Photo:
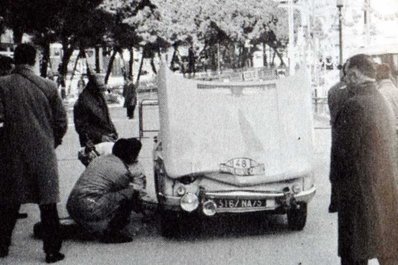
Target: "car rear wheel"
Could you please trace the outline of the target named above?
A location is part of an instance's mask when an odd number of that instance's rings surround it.
[[[305,203],[299,203],[298,205],[299,207],[295,209],[291,209],[287,211],[288,225],[289,229],[293,230],[294,231],[301,231],[305,227],[307,216],[307,204]]]

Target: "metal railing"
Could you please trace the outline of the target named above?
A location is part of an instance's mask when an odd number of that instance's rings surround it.
[[[139,108],[138,106],[139,112],[139,137],[140,141],[143,137],[144,136],[144,132],[157,132],[160,130],[146,129],[144,127],[143,110],[145,106],[157,106],[159,105],[158,100],[154,99],[144,99],[139,102]]]

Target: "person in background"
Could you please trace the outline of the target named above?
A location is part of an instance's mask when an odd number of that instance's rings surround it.
[[[7,56],[0,55],[0,76],[2,76],[9,75],[12,71],[14,67],[14,64],[13,59]]]
[[[9,75],[13,69],[14,68],[13,59],[7,56],[0,55],[0,77],[3,76]],[[0,96],[0,137],[2,137],[2,129],[1,129],[4,125],[4,110],[1,94]]]
[[[397,150],[397,141],[393,114],[382,95],[377,91],[375,79],[376,73],[372,57],[362,54],[350,58],[347,63],[345,80],[348,91],[351,95],[342,108],[335,121],[335,138],[332,144],[331,175],[335,180],[338,201],[337,205],[338,217],[338,254],[341,258],[341,265],[367,265],[369,259],[377,258],[380,265],[398,265],[398,185],[397,181],[398,171],[396,160]]]
[[[376,70],[376,76],[377,86],[380,92],[384,97],[387,101],[393,112],[395,117],[395,125],[398,133],[398,89],[394,84],[391,78],[392,77],[391,72],[391,70],[388,64],[378,64]]]
[[[67,203],[67,210],[74,221],[83,227],[86,231],[99,238],[103,243],[123,243],[132,241],[132,237],[122,230],[129,224],[131,211],[139,209],[138,204],[139,199],[145,188],[145,178],[142,165],[136,160],[142,147],[141,142],[134,138],[126,139],[121,138],[115,143],[112,149],[112,154],[101,156],[93,160],[82,174],[75,185],[70,194]]]
[[[90,140],[93,145],[103,142],[114,142],[118,139],[118,134],[110,116],[108,107],[105,99],[103,93],[107,90],[101,75],[90,75],[88,84],[80,95],[74,106],[74,118],[75,128],[79,136],[80,143],[82,147],[85,147]]]
[[[5,153],[4,160],[5,167],[1,171],[0,200],[0,258],[8,256],[13,230],[16,224],[19,209],[21,204],[30,203],[39,203],[40,214],[43,225],[43,249],[46,255],[46,263],[52,263],[64,259],[64,255],[60,251],[62,244],[57,206],[59,199],[58,168],[55,148],[60,145],[67,129],[67,116],[61,100],[58,94],[56,84],[35,74],[33,69],[36,59],[36,50],[31,44],[21,44],[15,49],[14,58],[16,67],[12,74],[0,78],[0,92],[3,98],[4,112],[4,120],[2,148]]]
[[[86,84],[85,85],[85,81],[83,75],[81,75],[79,80],[78,81],[77,86],[78,90],[78,94],[79,96],[82,92]]]
[[[335,122],[338,115],[346,102],[350,96],[346,87],[344,80],[346,74],[346,70],[345,68],[347,64],[344,64],[341,69],[342,73],[340,81],[330,88],[328,92],[328,104],[330,115],[331,134],[332,144],[332,149],[334,145],[333,142],[336,137],[335,126]],[[335,180],[332,175],[330,175],[331,189],[331,197],[329,207],[329,213],[333,213],[337,212],[337,195],[335,189]],[[333,157],[330,158],[333,159]]]
[[[127,116],[129,119],[133,119],[134,117],[134,113],[137,103],[137,92],[136,87],[132,81],[128,79],[127,80],[127,81],[123,88],[123,95],[125,99],[124,104],[125,109],[126,107],[127,112]]]
[[[62,73],[62,62],[58,67],[58,75],[57,82],[58,88],[60,92],[59,92],[62,99],[65,99],[66,97],[66,89],[65,78],[63,74]]]

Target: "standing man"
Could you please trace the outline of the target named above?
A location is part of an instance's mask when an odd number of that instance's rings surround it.
[[[14,63],[13,59],[7,56],[4,56],[0,55],[0,77],[3,76],[11,74],[12,71],[14,67]],[[0,94],[0,138],[3,139],[4,129],[3,130],[4,122],[4,107],[2,101],[2,97]],[[4,168],[4,167],[1,163],[4,163],[1,161],[4,161],[2,157],[2,156],[6,155],[2,152],[2,146],[4,146],[0,143],[0,168]],[[26,218],[29,216],[25,213],[18,213],[18,217],[19,219]]]
[[[16,67],[11,75],[0,78],[0,91],[3,97],[4,111],[4,138],[2,144],[6,153],[6,168],[2,172],[0,190],[0,257],[7,257],[12,235],[20,205],[26,203],[38,203],[44,229],[43,242],[43,249],[46,255],[46,263],[52,263],[63,259],[64,255],[60,251],[62,243],[59,231],[59,221],[56,203],[59,201],[58,170],[55,149],[61,142],[67,128],[67,122],[66,113],[59,97],[55,83],[37,76],[32,69],[35,64],[36,54],[35,48],[29,44],[21,44],[15,49],[14,58]]]
[[[126,83],[123,88],[123,95],[125,99],[124,104],[124,106],[127,110],[127,116],[129,119],[133,119],[134,117],[134,111],[136,107],[137,103],[137,90],[132,80],[128,79],[127,78]]]
[[[341,265],[359,265],[368,264],[369,259],[377,258],[381,265],[398,264],[398,190],[396,178],[398,171],[396,163],[396,149],[397,141],[395,136],[394,119],[391,110],[382,96],[377,90],[375,80],[376,75],[373,62],[369,56],[361,54],[349,59],[347,65],[346,82],[348,91],[352,95],[347,101],[335,121],[335,140],[332,147],[331,175],[335,180],[338,202],[338,253],[341,258]]]
[[[336,137],[335,134],[335,122],[337,117],[345,103],[349,99],[349,94],[345,84],[344,79],[346,73],[345,70],[346,64],[344,64],[342,70],[343,74],[340,81],[329,89],[328,94],[328,105],[330,114],[331,136],[333,142]],[[333,213],[337,212],[337,195],[335,189],[335,180],[330,174],[331,190],[331,196],[329,208],[329,213]],[[334,146],[332,143],[332,148]]]
[[[103,93],[107,90],[102,76],[98,75],[90,75],[88,84],[80,95],[74,106],[74,121],[76,130],[79,135],[80,143],[83,148],[90,140],[93,145],[103,142],[114,142],[117,140],[118,136],[117,132],[109,114],[109,111]]]

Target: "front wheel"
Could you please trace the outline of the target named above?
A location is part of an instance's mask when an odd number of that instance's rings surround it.
[[[180,233],[178,217],[177,213],[172,212],[170,211],[162,210],[161,212],[160,221],[160,225],[161,235],[166,238],[173,238],[178,237]]]
[[[305,227],[307,216],[307,204],[305,203],[299,203],[297,208],[288,210],[287,214],[288,222],[288,228],[294,231],[301,231]]]

